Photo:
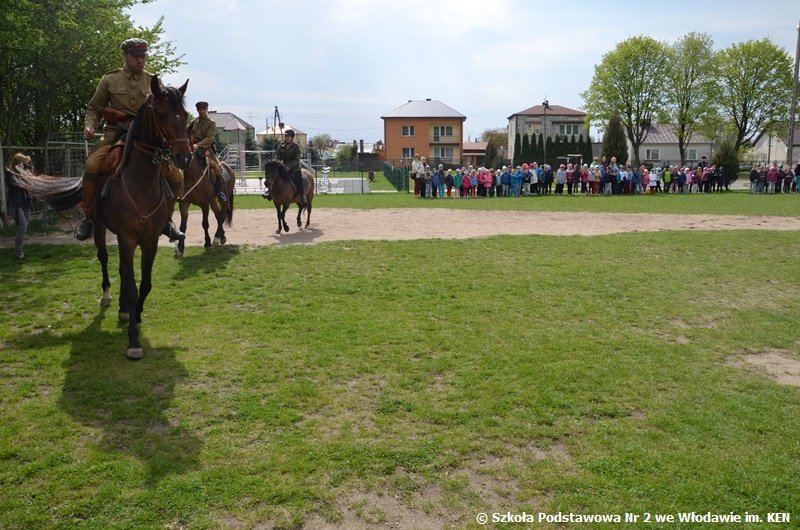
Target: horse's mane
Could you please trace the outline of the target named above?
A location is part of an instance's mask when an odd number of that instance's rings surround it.
[[[289,174],[289,170],[285,164],[281,161],[273,159],[269,161],[265,164],[265,173],[269,178],[271,170],[274,172],[277,177],[283,180],[288,181],[290,180]]]

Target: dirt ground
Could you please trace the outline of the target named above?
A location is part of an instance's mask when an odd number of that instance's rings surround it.
[[[226,228],[228,244],[259,246],[291,244],[309,244],[345,240],[404,240],[438,238],[447,239],[461,239],[499,235],[573,235],[586,236],[630,232],[643,232],[673,230],[723,230],[744,229],[767,230],[800,230],[800,216],[793,217],[636,214],[458,210],[454,209],[352,209],[318,208],[313,210],[310,227],[304,231],[296,228],[296,209],[291,209],[287,215],[290,231],[281,235],[276,234],[277,224],[275,211],[271,208],[235,210],[233,226]],[[41,235],[29,234],[26,244],[58,243],[69,244],[93,244],[91,240],[81,243],[75,242],[69,225],[64,225],[65,233]],[[189,217],[186,246],[203,246],[203,236],[200,212],[192,211]],[[0,247],[13,247],[13,237],[1,237]],[[172,246],[166,238],[161,238],[161,246]],[[217,223],[212,220],[212,235]]]

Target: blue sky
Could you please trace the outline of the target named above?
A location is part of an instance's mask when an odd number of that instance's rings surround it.
[[[430,98],[441,101],[465,115],[464,140],[477,139],[485,129],[507,126],[507,117],[549,98],[550,103],[578,109],[584,104],[579,94],[588,86],[603,55],[630,36],[644,34],[669,43],[692,31],[710,34],[717,50],[751,39],[768,38],[794,58],[800,10],[797,0],[740,1],[674,0],[669,2],[576,0],[561,2],[534,0],[297,0],[156,0],[129,10],[135,24],[150,26],[163,14],[166,40],[171,41],[186,63],[178,73],[165,76],[167,84],[177,85],[190,78],[187,101],[209,100],[211,110],[232,112],[262,131],[278,106],[283,120],[312,136],[325,133],[345,142],[361,139],[369,143],[383,138],[382,116],[410,100]]]

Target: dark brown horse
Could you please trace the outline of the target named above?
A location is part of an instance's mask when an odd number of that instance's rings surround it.
[[[214,239],[213,244],[218,245],[227,243],[223,224],[230,226],[233,217],[235,176],[231,167],[227,163],[221,162],[221,169],[226,176],[225,187],[227,201],[222,203],[218,201],[212,173],[209,168],[210,164],[202,162],[197,156],[193,156],[188,168],[184,172],[184,179],[183,190],[178,200],[181,214],[180,231],[186,233],[189,208],[192,203],[198,206],[202,209],[202,226],[205,233],[204,245],[207,249],[213,245],[209,233],[209,208],[212,210],[217,221],[217,228]],[[184,240],[179,240],[176,244],[175,256],[180,257],[184,252]]]
[[[297,227],[309,228],[315,183],[313,174],[307,170],[302,169],[302,175],[305,182],[305,194],[307,201],[307,207],[300,206],[300,194],[292,184],[289,170],[281,161],[271,160],[265,164],[265,183],[269,190],[277,212],[278,224],[277,234],[280,234],[282,230],[288,232],[289,228],[284,216],[290,205],[294,203],[298,205]],[[307,210],[307,217],[305,226],[302,225],[301,216],[303,210]]]
[[[144,303],[152,287],[152,270],[158,247],[159,238],[170,217],[168,189],[161,176],[161,166],[175,162],[181,169],[186,167],[192,155],[186,131],[187,113],[184,104],[184,95],[189,81],[179,88],[161,88],[158,78],[154,76],[151,82],[151,94],[140,108],[129,128],[120,166],[112,177],[107,194],[98,201],[94,238],[97,249],[97,255],[102,267],[102,304],[105,308],[110,302],[106,229],[116,234],[118,240],[120,284],[119,319],[128,322],[128,345],[126,354],[129,359],[140,359],[143,353],[138,334],[138,325],[141,321]],[[137,246],[141,248],[141,281],[137,291],[134,267],[134,256]]]

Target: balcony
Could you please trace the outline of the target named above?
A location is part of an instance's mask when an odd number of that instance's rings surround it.
[[[451,135],[446,136],[440,135],[431,135],[429,138],[429,144],[448,145],[446,144],[459,145],[461,140],[457,136]]]

